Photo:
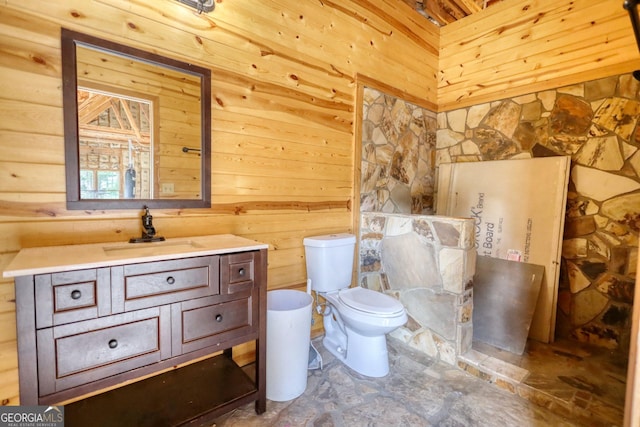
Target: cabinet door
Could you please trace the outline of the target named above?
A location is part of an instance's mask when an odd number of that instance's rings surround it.
[[[35,275],[35,298],[37,302],[36,321],[36,327],[41,328],[94,318],[110,314],[111,295],[110,290],[110,268],[99,268],[39,275]]]
[[[112,268],[113,296],[113,312],[129,311],[162,305],[190,299],[219,294],[219,256],[205,256],[190,258],[127,265]]]
[[[40,397],[156,362],[170,357],[170,308],[165,306],[54,327],[37,331],[38,374],[40,389]]]

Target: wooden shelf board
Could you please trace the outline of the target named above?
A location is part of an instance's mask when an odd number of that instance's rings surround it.
[[[198,425],[233,408],[256,398],[257,388],[249,376],[226,355],[223,354],[171,371],[67,405],[64,409],[65,425],[72,426],[109,426],[122,425],[158,427],[163,426]]]

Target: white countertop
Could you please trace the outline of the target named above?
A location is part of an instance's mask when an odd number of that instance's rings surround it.
[[[116,265],[172,259],[221,254],[263,249],[269,248],[267,244],[229,234],[177,238],[169,238],[162,242],[140,243],[105,243],[28,248],[22,249],[7,267],[3,273],[4,278],[12,277],[111,266]]]

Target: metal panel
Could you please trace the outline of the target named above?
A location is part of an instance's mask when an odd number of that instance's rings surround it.
[[[476,274],[474,278],[473,293],[473,339],[478,340],[513,353],[522,354],[525,348],[544,273],[544,267],[537,265],[494,258],[479,256],[476,262]]]

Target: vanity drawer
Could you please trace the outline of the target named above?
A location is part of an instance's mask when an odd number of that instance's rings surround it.
[[[192,258],[127,265],[119,268],[112,268],[112,277],[116,288],[121,284],[121,293],[117,292],[115,305],[122,305],[113,309],[117,312],[134,310],[166,304],[189,299],[219,294],[219,256],[205,256]]]
[[[173,338],[173,356],[197,350],[209,346],[218,345],[223,342],[238,337],[245,336],[254,331],[254,297],[250,296],[246,298],[232,300],[220,303],[213,298],[205,298],[172,305],[172,319],[180,319],[174,323]]]
[[[40,395],[43,396],[150,364],[170,357],[170,307],[159,307],[61,326],[39,330],[37,334]]]
[[[91,319],[110,314],[110,268],[101,268],[40,275],[35,276],[35,295],[38,306],[36,313],[36,322],[37,328],[43,328],[83,320]]]
[[[255,278],[255,260],[256,252],[245,252],[241,253],[220,256],[220,272],[221,294],[231,294],[249,290],[253,287]]]

